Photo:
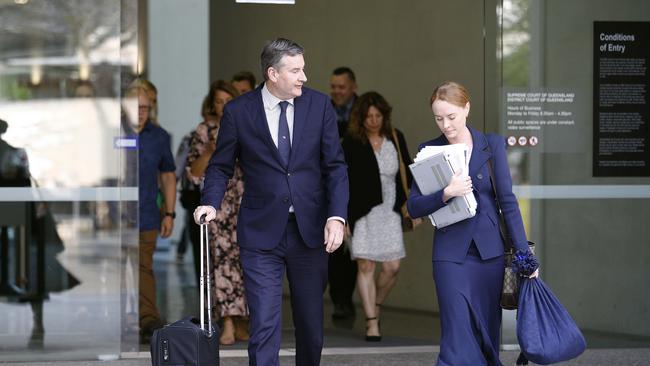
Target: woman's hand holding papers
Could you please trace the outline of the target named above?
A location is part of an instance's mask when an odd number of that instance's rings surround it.
[[[461,196],[468,194],[472,192],[472,184],[471,177],[465,175],[461,175],[461,172],[457,172],[452,176],[450,181],[448,185],[444,188],[443,193],[443,201],[446,202],[454,197]]]

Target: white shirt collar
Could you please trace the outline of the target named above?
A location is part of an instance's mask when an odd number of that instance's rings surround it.
[[[275,96],[268,90],[266,82],[265,82],[263,87],[261,91],[263,102],[265,109],[271,110],[275,108],[282,100],[279,98]],[[285,100],[290,103],[288,104],[294,105],[294,98],[290,98],[292,99]]]

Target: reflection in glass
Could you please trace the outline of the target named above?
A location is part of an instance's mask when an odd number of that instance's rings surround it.
[[[122,87],[135,77],[137,58],[137,2],[108,0],[0,1],[0,199],[0,361],[111,358],[137,346],[129,319],[137,316],[137,274],[131,266],[138,261],[131,255],[137,247],[137,223],[133,223],[130,202],[137,202],[136,182],[125,182],[125,153],[114,141],[120,136],[120,98]]]
[[[503,84],[511,87],[524,87],[529,86],[530,64],[530,18],[529,14],[530,0],[504,0],[501,7],[502,36],[500,40],[500,47],[497,52],[502,62],[502,79]]]
[[[636,347],[647,345],[649,341],[647,304],[650,298],[646,289],[649,256],[647,251],[648,179],[628,176],[594,177],[592,169],[594,137],[599,127],[592,115],[599,102],[594,96],[594,40],[594,21],[622,22],[649,22],[650,3],[642,0],[626,0],[621,2],[582,0],[568,2],[533,0],[500,0],[497,8],[500,34],[497,49],[500,96],[500,131],[506,135],[535,137],[535,145],[509,147],[509,161],[527,233],[538,245],[544,279],[558,296],[582,329],[590,347]],[[523,117],[508,117],[508,110],[515,111],[516,102],[508,103],[503,96],[505,91],[528,93],[566,93],[570,100],[537,102],[527,100],[519,105],[524,111],[532,106],[540,107],[540,114],[529,113]],[[539,125],[530,131],[506,130],[508,118]],[[625,274],[625,282],[611,282],[611,275],[621,269]],[[625,302],[613,300],[625,298],[633,293],[635,301]]]

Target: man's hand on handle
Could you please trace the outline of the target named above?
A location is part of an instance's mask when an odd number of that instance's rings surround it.
[[[332,253],[341,245],[344,237],[344,224],[340,221],[336,219],[331,219],[327,221],[324,231],[324,244],[328,253]]]
[[[205,216],[204,220],[205,219],[204,223],[208,223],[216,218],[216,209],[211,206],[207,205],[205,206],[198,206],[195,210],[193,216],[196,223],[200,225],[201,224],[201,218],[204,214]]]

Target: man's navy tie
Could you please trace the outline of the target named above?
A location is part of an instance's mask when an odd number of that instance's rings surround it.
[[[283,101],[279,103],[281,108],[281,112],[279,120],[278,137],[278,148],[280,156],[284,163],[285,168],[287,169],[291,150],[291,144],[290,139],[289,128],[286,116],[286,110],[289,103],[287,101]]]

